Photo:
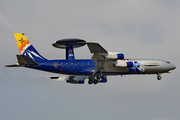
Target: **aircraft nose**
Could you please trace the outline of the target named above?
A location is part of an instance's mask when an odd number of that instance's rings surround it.
[[[176,69],[176,66],[172,64],[172,70]]]
[[[171,63],[170,69],[172,70],[176,69],[176,66],[172,64]]]

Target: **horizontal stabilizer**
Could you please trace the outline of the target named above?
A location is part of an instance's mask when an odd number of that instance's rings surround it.
[[[91,53],[104,53],[104,54],[108,53],[102,46],[97,43],[87,43],[89,49]]]
[[[24,55],[16,55],[17,57],[18,62],[16,64],[12,65],[7,65],[4,67],[24,67],[26,65],[37,65],[39,64],[35,62],[35,61]]]
[[[17,55],[17,57],[19,65],[38,65],[38,63],[37,63],[28,57],[23,55]]]
[[[23,66],[15,64],[13,65],[7,65],[4,67],[23,67]]]

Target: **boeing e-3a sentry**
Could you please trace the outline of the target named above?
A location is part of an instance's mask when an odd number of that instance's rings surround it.
[[[84,41],[86,40],[76,39],[67,39],[59,40],[52,44],[56,48],[66,49],[66,59],[56,60],[49,60],[40,55],[34,47],[30,43],[23,33],[14,33],[15,38],[19,49],[20,55],[17,55],[18,62],[14,65],[8,65],[5,67],[23,67],[35,69],[50,72],[61,74],[64,74],[65,76],[50,77],[51,79],[64,80],[68,83],[79,84],[83,84],[85,81],[85,79],[88,79],[88,83],[91,84],[103,83],[107,82],[107,76],[112,75],[125,75],[144,74],[142,75],[149,74],[156,74],[158,80],[162,80],[161,73],[171,73],[176,67],[168,61],[155,59],[125,59],[124,54],[120,53],[113,52],[109,52],[102,47],[102,46],[97,43],[89,42]],[[86,43],[91,53],[93,53],[92,59],[75,59],[74,52],[74,48],[80,47],[86,45]]]

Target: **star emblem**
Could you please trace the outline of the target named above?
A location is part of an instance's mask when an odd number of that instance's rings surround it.
[[[55,66],[53,67],[58,68],[58,63],[55,63],[51,66]]]
[[[21,39],[19,40],[21,43],[22,44],[25,42],[21,36]]]

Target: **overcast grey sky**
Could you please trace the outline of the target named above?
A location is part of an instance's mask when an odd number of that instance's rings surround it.
[[[180,120],[180,103],[179,105],[180,97],[180,79],[179,65],[180,57],[179,53],[180,49],[179,45],[180,33],[180,0],[95,0],[31,0],[27,1],[21,0],[0,0],[0,7],[0,63],[0,119],[5,120],[94,120]],[[46,78],[38,79],[35,77],[42,76],[59,76],[55,74],[39,71],[23,68],[5,68],[4,65],[16,63],[16,54],[19,54],[16,42],[12,33],[25,32],[28,39],[41,54],[48,59],[65,59],[65,51],[53,47],[52,43],[59,39],[68,38],[79,38],[100,43],[106,50],[114,52],[123,52],[126,58],[157,58],[167,60],[176,65],[177,69],[170,74],[166,74],[162,75],[163,79],[157,82],[155,75],[139,76],[116,76],[108,77],[108,84],[88,85],[87,82],[83,85],[74,85],[63,82],[52,81]],[[86,46],[75,50],[76,58],[91,58],[91,54]]]

